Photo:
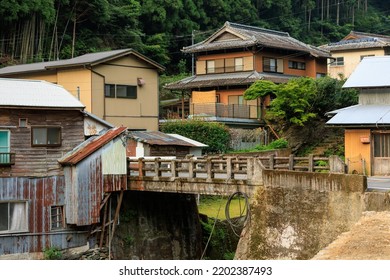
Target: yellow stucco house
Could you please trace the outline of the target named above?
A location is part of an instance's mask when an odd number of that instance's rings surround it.
[[[164,67],[132,49],[122,49],[88,54],[65,60],[18,65],[5,67],[0,70],[0,77],[42,80],[61,85],[75,96],[86,106],[86,110],[99,117],[117,126],[122,125],[134,130],[158,130],[159,106],[159,89],[158,85],[159,73]]]
[[[350,173],[355,173],[367,175],[386,176],[390,176],[390,79],[387,73],[390,68],[390,56],[383,56],[379,57],[370,57],[364,58],[343,86],[345,88],[355,88],[359,89],[359,104],[340,109],[327,113],[332,117],[326,124],[330,126],[345,127],[345,159]]]
[[[365,57],[390,55],[390,36],[352,31],[348,35],[338,42],[321,46],[320,48],[330,52],[333,58],[328,61],[328,73],[330,77],[339,79],[342,78],[348,78],[352,73],[360,62]]]

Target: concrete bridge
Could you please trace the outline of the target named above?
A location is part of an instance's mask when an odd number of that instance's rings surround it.
[[[268,157],[246,157],[221,155],[198,158],[190,156],[184,159],[169,159],[159,158],[149,159],[141,158],[128,160],[129,179],[128,185],[130,190],[195,194],[214,195],[230,195],[238,191],[245,193],[250,197],[254,192],[257,186],[263,185],[263,170],[279,170],[326,173],[345,173],[345,166],[341,159],[335,156],[328,157],[315,157],[311,155],[307,157],[296,157],[292,155],[288,157],[276,157],[272,155]]]

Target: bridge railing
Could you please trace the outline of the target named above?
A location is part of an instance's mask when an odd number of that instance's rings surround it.
[[[224,179],[250,179],[253,175],[253,162],[254,158],[244,157],[246,158],[234,157],[203,157],[199,158],[191,157],[181,159],[166,159],[162,158],[148,159],[143,158],[133,159],[128,159],[129,176],[148,177],[186,178]]]
[[[129,175],[139,177],[172,178],[191,178],[218,179],[233,179],[250,180],[259,175],[260,169],[279,170],[288,170],[314,172],[345,173],[345,164],[338,156],[324,157],[316,157],[312,155],[305,157],[298,157],[291,155],[288,157],[276,157],[272,155],[268,157],[237,157],[225,156],[189,157],[183,159],[161,158],[146,158],[128,159],[128,165]]]
[[[308,157],[299,157],[292,155],[288,157],[277,157],[273,155],[267,157],[258,157],[265,169],[276,170],[291,170],[298,171],[317,172],[346,173],[346,166],[344,162],[337,156],[324,157],[317,157],[313,155],[309,155]]]

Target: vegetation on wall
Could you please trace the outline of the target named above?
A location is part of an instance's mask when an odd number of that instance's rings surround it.
[[[161,125],[160,130],[165,133],[175,133],[196,140],[209,146],[202,151],[208,153],[217,153],[226,152],[228,149],[229,141],[230,139],[229,132],[226,126],[220,123],[209,122],[198,120],[184,120],[182,121],[170,121],[166,122]]]

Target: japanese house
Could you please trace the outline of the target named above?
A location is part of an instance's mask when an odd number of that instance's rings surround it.
[[[61,85],[79,99],[86,107],[87,111],[108,122],[118,126],[123,125],[132,129],[158,130],[159,112],[159,92],[158,87],[159,73],[164,67],[132,49],[124,49],[87,54],[70,59],[55,61],[10,66],[0,69],[0,77],[44,80]]]
[[[243,93],[252,83],[258,80],[268,80],[277,83],[283,83],[294,77],[306,76],[315,78],[327,74],[327,58],[331,56],[328,52],[306,44],[293,38],[287,33],[234,23],[226,22],[223,27],[202,42],[183,48],[182,52],[195,56],[196,68],[194,75],[174,83],[168,84],[164,87],[171,90],[187,92],[191,95],[190,105],[190,115],[194,117],[202,117],[207,120],[223,122],[232,127],[255,128],[262,125],[261,118],[265,115],[262,111],[269,105],[271,97],[266,98],[262,105],[259,100],[243,100]]]
[[[353,31],[351,31],[348,35],[338,42],[330,43],[319,48],[329,51],[333,58],[329,60],[328,69],[328,74],[333,78],[348,78],[352,73],[360,62],[365,57],[378,56],[382,56],[390,54],[390,36],[368,33]]]
[[[0,79],[0,255],[27,253],[38,253],[47,248],[55,247],[61,249],[82,246],[88,243],[93,245],[97,238],[90,235],[91,229],[101,222],[98,214],[105,194],[126,188],[116,164],[106,165],[107,161],[113,161],[112,156],[119,162],[126,162],[125,147],[121,145],[123,154],[116,143],[126,129],[113,127],[104,121],[84,111],[84,105],[61,86],[43,81],[7,79]],[[91,173],[84,173],[89,170],[82,166],[88,162],[93,162],[96,169]],[[80,177],[90,175],[90,182],[84,177],[81,185]],[[76,153],[84,146],[83,154]]]
[[[355,88],[359,89],[359,104],[330,112],[327,114],[332,117],[327,123],[330,126],[345,127],[345,159],[350,173],[355,173],[369,175],[390,175],[390,99],[390,79],[386,74],[390,68],[390,56],[365,57],[347,80],[343,87],[348,88]]]

